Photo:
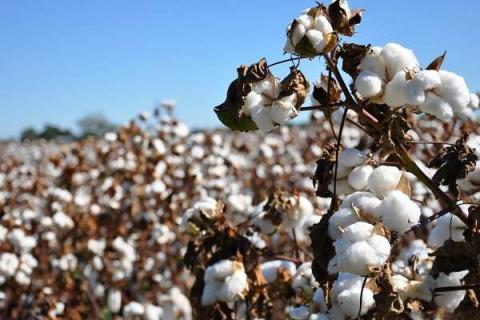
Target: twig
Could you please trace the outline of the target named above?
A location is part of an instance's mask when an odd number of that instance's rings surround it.
[[[368,275],[367,274],[364,278],[361,289],[360,296],[359,310],[358,313],[357,318],[358,320],[361,316],[362,307],[363,295],[364,288],[365,288],[368,277]]]
[[[434,293],[441,292],[447,292],[465,290],[476,289],[480,289],[480,284],[467,284],[469,285],[451,286],[439,287],[434,289]]]
[[[308,57],[290,57],[290,58],[278,61],[269,65],[267,65],[267,69],[268,68],[281,64],[288,62],[292,62],[298,60],[306,59]]]

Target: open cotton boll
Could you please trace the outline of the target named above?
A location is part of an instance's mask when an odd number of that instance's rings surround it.
[[[347,148],[345,149],[339,153],[338,164],[348,168],[352,168],[360,165],[367,159],[367,155],[366,155],[361,151],[355,148]]]
[[[248,289],[248,285],[247,276],[244,269],[243,264],[237,261],[226,260],[222,260],[208,267],[205,273],[204,278],[205,285],[202,294],[202,305],[205,306],[213,304],[217,301],[232,302],[239,297],[243,297],[243,293]]]
[[[440,292],[435,294],[434,301],[437,305],[437,306],[445,308],[448,312],[454,312],[455,310],[463,300],[465,296],[465,290],[457,290],[459,291],[444,292]],[[439,275],[437,279],[435,279],[435,287],[457,286],[461,285],[463,278],[470,272],[467,270],[463,270],[465,271],[452,272],[448,275],[442,272]]]
[[[371,214],[375,214],[376,209],[381,202],[376,195],[370,192],[356,192],[347,196],[343,201],[340,207],[341,208],[351,209],[353,204],[353,206]]]
[[[314,23],[313,19],[310,15],[306,14],[302,14],[304,15],[301,15],[295,19],[298,23],[303,25],[307,30],[311,29],[313,27],[313,23]]]
[[[383,80],[377,74],[367,70],[363,70],[358,76],[355,81],[355,86],[359,94],[364,98],[368,98],[377,96],[381,94],[383,89]]]
[[[296,93],[291,94],[291,95],[275,100],[272,105],[271,110],[271,117],[273,121],[277,124],[282,125],[292,118],[295,117],[297,112],[295,108],[296,98]]]
[[[262,105],[265,99],[264,99],[262,95],[252,90],[244,99],[244,106],[243,111],[246,115],[250,115],[251,113],[252,108],[253,108],[258,105]]]
[[[242,293],[248,286],[248,279],[246,274],[243,269],[241,270],[237,270],[230,276],[225,279],[225,282],[221,288],[218,294],[218,298],[222,301],[227,302],[234,301],[237,297],[242,295]]]
[[[380,217],[382,221],[390,230],[402,233],[408,230],[413,226],[418,223],[421,215],[421,211],[417,204],[410,199],[407,195],[400,191],[391,191],[385,197],[377,209],[377,213]]]
[[[408,98],[406,86],[407,86],[407,81],[405,77],[405,73],[406,72],[402,71],[395,74],[392,80],[387,84],[385,88],[385,92],[383,96],[384,103],[391,107],[398,107],[406,105],[409,101],[409,96]]]
[[[267,97],[274,98],[277,89],[276,86],[276,79],[273,80],[267,77],[268,78],[252,83],[252,91]]]
[[[382,55],[381,56],[382,47],[372,47],[362,60],[358,67],[361,71],[368,71],[374,74],[381,79],[385,79],[385,70],[386,66]]]
[[[436,220],[436,224],[430,232],[428,239],[428,245],[435,248],[441,247],[445,241],[451,238],[454,241],[460,242],[465,240],[463,233],[467,227],[458,217],[452,214],[446,214]]]
[[[306,320],[309,318],[310,314],[310,309],[306,306],[299,306],[297,307],[290,307],[288,310],[289,315],[291,319],[298,320]]]
[[[355,191],[349,184],[347,179],[340,179],[336,181],[336,190],[337,194],[341,195],[345,195],[353,193]],[[334,182],[332,181],[329,185],[329,190],[332,192],[334,192]]]
[[[373,225],[365,222],[357,222],[347,227],[346,227],[340,239],[337,239],[334,244],[336,255],[330,262],[328,267],[329,273],[344,272],[361,275],[367,274],[372,268],[381,267],[387,260],[390,254],[390,243],[386,238],[375,233]]]
[[[294,29],[291,38],[292,42],[295,47],[302,39],[305,35],[307,31],[307,30],[303,24],[297,24]]]
[[[356,317],[360,308],[360,301],[361,299],[361,315],[365,314],[376,305],[373,297],[373,293],[369,288],[363,287],[363,277],[348,273],[340,272],[337,279],[334,283],[330,295],[332,301],[332,307],[328,314],[330,319],[344,319],[340,316],[347,317]]]
[[[208,282],[214,280],[222,280],[233,273],[237,268],[242,268],[241,263],[235,261],[227,260],[223,260],[213,265],[208,267],[205,273],[204,277],[206,282]]]
[[[418,69],[420,65],[415,55],[412,50],[406,48],[396,43],[387,43],[382,49],[381,54],[384,60],[389,75],[392,76],[405,69],[412,70]]]
[[[356,190],[365,190],[368,186],[368,179],[370,175],[373,171],[373,167],[369,165],[360,165],[352,170],[348,176],[348,181],[351,187],[355,189]]]
[[[434,90],[439,94],[440,98],[441,97],[449,103],[454,111],[455,113],[457,108],[458,109],[464,108],[468,106],[470,102],[470,92],[465,82],[464,78],[451,72],[443,70],[440,70],[439,73],[441,80],[442,85]]]
[[[314,29],[319,31],[323,33],[324,34],[328,34],[333,32],[333,28],[330,23],[326,17],[322,15],[318,15],[315,19],[314,24]]]
[[[341,208],[334,213],[331,217],[329,221],[328,230],[328,234],[330,238],[334,240],[339,239],[342,235],[342,230],[346,227],[360,220],[359,218],[352,210],[348,208]]]
[[[453,117],[453,112],[452,108],[449,103],[434,93],[432,92],[427,92],[425,98],[424,102],[422,104],[418,105],[418,109],[421,111],[432,115],[438,119],[443,121],[447,121]]]
[[[308,319],[309,320],[334,320],[334,319],[322,313],[314,313],[313,315],[312,313]]]
[[[471,93],[470,96],[470,100],[469,107],[472,108],[478,108],[480,104],[480,99],[478,95],[474,93]]]
[[[322,32],[318,31],[319,30],[311,29],[313,30],[309,30],[306,34],[307,38],[312,46],[318,53],[323,52],[324,47],[325,49],[326,42],[324,41],[324,37]]]
[[[126,319],[135,319],[135,318],[143,315],[145,311],[145,307],[141,304],[135,301],[133,301],[124,306],[123,310],[123,314]]]
[[[414,84],[424,91],[426,90],[430,90],[434,88],[438,87],[442,84],[440,74],[438,71],[432,70],[423,70],[417,73],[416,72],[414,79],[411,80],[411,83]]]
[[[147,304],[145,308],[144,320],[157,320],[161,319],[164,314],[164,312],[163,308],[152,304]]]
[[[379,166],[373,170],[368,179],[368,186],[369,190],[375,193],[378,197],[382,197],[388,192],[394,190],[400,181],[402,173],[398,168],[391,166]]]
[[[282,269],[286,270],[293,277],[296,272],[296,266],[293,262],[285,260],[275,260],[269,261],[261,264],[260,269],[264,277],[268,283],[274,283],[277,279],[279,270]]]
[[[318,309],[322,312],[326,312],[328,308],[325,301],[325,297],[324,290],[321,288],[317,288],[312,298],[312,302],[320,308]]]
[[[266,107],[261,105],[257,105],[250,110],[252,119],[255,123],[259,130],[265,132],[272,131],[270,130],[274,129],[274,124],[272,120],[271,109],[271,107]]]
[[[303,295],[312,296],[314,291],[318,286],[312,271],[312,262],[305,262],[299,266],[295,275],[293,278],[292,287],[298,295],[299,294]]]

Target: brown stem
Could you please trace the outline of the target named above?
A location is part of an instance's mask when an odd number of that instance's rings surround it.
[[[446,292],[457,291],[475,289],[480,289],[480,284],[468,284],[470,285],[451,286],[439,287],[434,289],[434,293],[441,292]]]

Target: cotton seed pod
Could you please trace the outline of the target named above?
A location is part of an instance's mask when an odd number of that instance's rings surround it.
[[[294,94],[296,95],[295,105],[295,109],[298,110],[305,100],[308,95],[309,91],[309,82],[300,70],[296,69],[292,69],[289,75],[280,82],[280,92],[278,98],[282,98]]]
[[[362,165],[353,169],[348,176],[348,181],[349,183],[354,189],[359,191],[364,190],[368,187],[368,179],[370,175],[373,171],[373,167],[369,165]]]
[[[314,105],[326,105],[340,101],[341,89],[337,82],[334,78],[330,78],[327,76],[321,75],[320,79],[315,83],[312,94],[312,100]]]

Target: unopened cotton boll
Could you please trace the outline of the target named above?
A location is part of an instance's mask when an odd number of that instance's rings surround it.
[[[338,164],[348,168],[353,168],[353,167],[361,165],[367,158],[367,156],[361,151],[355,148],[346,148],[341,152],[339,153]]]
[[[287,271],[293,278],[296,272],[296,266],[293,262],[284,260],[274,260],[270,261],[261,264],[260,269],[267,283],[272,283],[276,281],[278,276],[278,272],[282,269]]]
[[[271,107],[266,107],[261,105],[257,105],[251,109],[251,117],[254,122],[260,131],[266,132],[270,131],[274,128],[274,124],[272,120],[271,109]]]
[[[379,197],[383,197],[387,192],[394,190],[400,181],[402,173],[398,168],[391,166],[379,166],[373,170],[368,179],[368,188],[373,192]]]
[[[365,70],[361,72],[358,76],[355,81],[355,86],[359,94],[364,98],[369,98],[377,96],[381,94],[383,89],[383,80],[376,74],[370,71]]]
[[[368,186],[368,179],[370,175],[373,171],[373,167],[369,165],[362,165],[353,169],[348,176],[348,181],[350,185],[351,186],[356,190],[365,190]]]
[[[417,204],[410,199],[407,195],[400,191],[390,191],[385,197],[377,209],[377,214],[381,219],[382,221],[390,230],[402,233],[408,230],[413,226],[418,223],[421,215],[421,211]]]

